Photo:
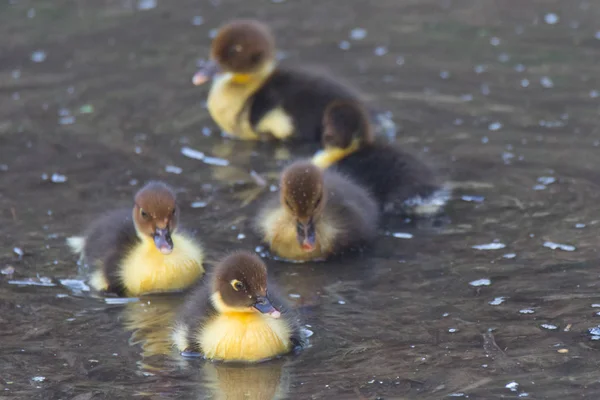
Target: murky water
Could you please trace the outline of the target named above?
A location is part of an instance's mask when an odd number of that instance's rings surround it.
[[[45,399],[283,398],[306,399],[500,398],[595,399],[600,395],[598,343],[588,330],[600,324],[598,255],[600,183],[600,76],[600,4],[594,1],[556,0],[518,2],[483,0],[379,0],[375,2],[265,1],[118,0],[48,1],[4,0],[0,5],[0,235],[0,398]],[[130,204],[133,193],[149,178],[162,178],[180,189],[183,221],[205,242],[212,262],[233,248],[254,249],[259,244],[248,223],[261,199],[256,176],[274,185],[278,171],[291,156],[308,155],[313,149],[288,148],[284,145],[241,143],[221,138],[203,106],[207,90],[190,84],[198,59],[206,56],[212,30],[225,20],[240,16],[257,17],[273,25],[285,60],[325,65],[364,90],[372,103],[391,111],[402,130],[397,139],[439,166],[457,188],[445,220],[430,222],[389,221],[375,247],[360,257],[335,263],[296,265],[269,261],[270,270],[315,333],[304,353],[257,367],[243,368],[182,359],[169,348],[167,325],[181,296],[153,296],[126,305],[110,304],[62,286],[58,279],[77,278],[77,263],[64,244],[65,237],[79,232],[92,217],[108,208]],[[181,154],[185,146],[217,158],[204,162]],[[46,286],[23,286],[8,283],[31,279]]]

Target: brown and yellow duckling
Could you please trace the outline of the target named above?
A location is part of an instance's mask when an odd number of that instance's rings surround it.
[[[428,216],[440,212],[450,196],[449,191],[440,181],[432,169],[417,157],[400,149],[397,145],[391,144],[385,139],[375,137],[366,110],[357,102],[335,101],[327,107],[323,120],[323,134],[322,141],[323,149],[313,157],[312,163],[324,169],[334,165],[336,170],[347,175],[370,190],[383,211],[394,211],[412,215]]]
[[[81,260],[92,269],[89,284],[95,291],[115,293],[120,296],[137,296],[144,293],[176,291],[186,288],[204,274],[202,248],[191,236],[178,230],[179,210],[177,206],[175,193],[169,186],[161,182],[150,182],[137,192],[135,196],[133,209],[123,209],[110,212],[96,219],[82,237],[71,237],[67,241],[73,252],[81,254]]]
[[[298,324],[292,312],[274,292],[273,284],[267,281],[267,267],[258,256],[247,252],[239,252],[225,257],[216,267],[210,279],[190,293],[184,304],[175,324],[172,336],[175,346],[181,351],[201,353],[206,359],[228,361],[257,362],[288,353],[301,343]]]
[[[375,237],[379,215],[377,205],[366,190],[334,171],[324,171],[307,161],[298,161],[286,168],[281,175],[279,195],[272,198],[258,214],[255,224],[257,230],[274,255],[287,260],[298,261],[321,260],[346,251],[361,248]]]
[[[326,106],[335,99],[352,99],[359,102],[358,95],[351,89],[331,78],[319,73],[278,66],[275,57],[275,41],[273,35],[267,26],[255,20],[235,20],[221,27],[212,44],[210,60],[201,71],[195,74],[193,81],[196,86],[213,79],[208,98],[208,108],[212,117],[222,130],[238,138],[248,140],[256,140],[268,138],[285,139],[293,138],[305,141],[320,142],[322,130],[321,120]]]

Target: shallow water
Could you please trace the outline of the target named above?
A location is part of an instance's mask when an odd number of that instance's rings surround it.
[[[514,3],[488,0],[381,0],[376,2],[258,1],[119,0],[45,1],[4,0],[0,5],[0,236],[0,269],[8,274],[0,275],[0,398],[33,399],[293,398],[334,399],[472,398],[596,399],[600,395],[598,352],[600,345],[587,330],[600,324],[596,240],[599,235],[600,84],[597,68],[600,52],[600,5],[593,1],[545,0]],[[107,208],[130,204],[133,193],[149,178],[162,178],[178,188],[184,222],[205,242],[212,262],[231,249],[255,249],[259,244],[248,223],[261,198],[257,180],[275,184],[277,173],[292,155],[308,155],[312,150],[269,144],[240,143],[221,138],[203,106],[207,90],[190,85],[197,61],[207,55],[211,31],[229,17],[254,16],[273,25],[286,63],[298,61],[325,65],[366,92],[371,103],[391,112],[401,129],[397,139],[439,167],[457,187],[445,219],[431,222],[389,221],[375,247],[359,257],[328,264],[287,264],[267,260],[271,272],[311,327],[311,347],[300,354],[248,369],[183,359],[169,349],[167,325],[181,296],[155,296],[124,304],[109,304],[61,285],[58,279],[77,278],[78,268],[63,241]],[[218,159],[205,162],[181,154],[186,146]],[[46,286],[26,286],[8,283],[32,278]]]

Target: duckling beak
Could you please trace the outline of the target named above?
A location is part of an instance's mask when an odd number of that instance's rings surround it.
[[[307,252],[313,251],[315,249],[316,235],[313,222],[310,219],[307,223],[297,222],[297,238],[298,242],[303,250]]]
[[[173,249],[173,244],[170,232],[168,228],[163,229],[159,228],[156,228],[154,236],[154,241],[157,248],[161,253],[167,255],[171,253]]]
[[[219,65],[215,61],[209,60],[193,77],[193,83],[195,86],[199,86],[213,79],[217,74],[221,72]]]
[[[281,314],[279,310],[278,310],[273,306],[268,298],[263,296],[258,296],[256,302],[253,307],[258,311],[263,314],[267,314],[275,319],[280,318]]]

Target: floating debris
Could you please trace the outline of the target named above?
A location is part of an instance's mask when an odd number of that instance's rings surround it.
[[[340,300],[339,299],[338,304],[343,305],[347,304],[346,303],[344,300]]]
[[[36,377],[32,377],[31,380],[35,382],[42,382],[46,380],[47,379],[43,376],[34,376]]]
[[[519,312],[519,313],[524,314],[532,314],[536,312],[532,309],[521,309]]]
[[[562,348],[560,349],[558,349],[557,352],[561,354],[566,354],[570,351],[568,349]]]
[[[300,330],[304,335],[305,338],[309,338],[314,335],[314,333],[313,331],[306,328],[301,328]]]
[[[494,306],[499,305],[505,302],[506,301],[506,297],[496,297],[495,299],[489,302],[489,304]]]
[[[482,250],[496,250],[505,248],[506,246],[505,244],[498,242],[494,242],[492,243],[484,244],[472,246],[473,249]]]
[[[41,50],[37,50],[32,53],[30,58],[32,62],[40,63],[45,61],[47,57],[47,53],[45,51]]]
[[[467,195],[463,195],[461,198],[461,200],[468,202],[473,202],[480,203],[484,202],[485,198],[484,196]]]
[[[575,246],[557,243],[547,241],[542,245],[545,247],[549,248],[553,250],[558,249],[571,252],[576,250]]]
[[[206,156],[205,158],[204,156],[203,162],[206,164],[218,166],[227,166],[230,164],[228,160],[220,158],[214,157],[210,157]]]
[[[481,279],[473,281],[472,281],[468,284],[475,287],[483,286],[487,286],[491,285],[491,280],[486,278],[482,278],[484,279]]]
[[[175,166],[171,165],[167,165],[165,168],[165,171],[169,173],[177,174],[181,174],[182,172],[182,168]]]
[[[67,182],[68,178],[64,175],[56,173],[53,173],[50,179],[52,183],[62,183]]]
[[[350,38],[353,40],[361,40],[367,37],[367,30],[362,28],[356,28],[350,31]]]
[[[21,286],[38,286],[51,287],[56,286],[49,277],[42,277],[40,278],[30,278],[23,280],[11,280],[7,282],[10,284]]]
[[[555,177],[547,176],[542,176],[537,179],[537,181],[541,184],[545,185],[549,185],[556,182],[556,178]]]
[[[63,285],[76,292],[88,292],[90,291],[90,287],[82,280],[70,279],[61,279],[60,282]]]
[[[551,78],[545,76],[540,79],[540,84],[545,88],[553,88],[554,86],[554,84]]]
[[[208,203],[205,201],[194,201],[196,202],[192,202],[190,206],[193,208],[202,208],[206,207]]]
[[[198,160],[204,160],[205,156],[203,152],[195,150],[189,147],[182,147],[181,150],[181,154],[187,157]]]
[[[104,299],[106,304],[114,305],[118,305],[131,303],[139,301],[139,298],[106,298]]]
[[[559,17],[557,14],[553,13],[549,13],[544,16],[544,22],[545,20],[546,24],[553,25],[559,22]]]
[[[388,51],[387,47],[383,46],[379,46],[374,49],[374,55],[378,56],[382,56],[388,53]]]
[[[589,334],[593,336],[592,339],[593,340],[600,340],[600,325],[597,326],[592,328],[589,328],[588,330]]]
[[[456,328],[449,328],[448,331],[450,333],[454,333],[458,331],[458,329]]]
[[[551,324],[542,324],[541,327],[548,330],[556,330],[559,328],[555,325]]]
[[[346,40],[344,40],[339,43],[339,48],[342,50],[349,50],[351,46],[350,42]]]
[[[91,104],[87,104],[85,105],[84,105],[79,108],[79,112],[82,114],[90,114],[94,112],[94,108]]]
[[[153,9],[157,7],[157,0],[139,0],[137,4],[137,8],[140,10],[148,10]]]
[[[237,236],[238,241],[239,240],[242,240],[246,238],[246,235],[242,233],[239,233]]]
[[[14,253],[20,257],[18,258],[22,258],[24,255],[24,253],[22,249],[18,247],[14,247],[13,250]]]
[[[502,257],[506,259],[513,259],[517,256],[516,255],[515,253],[507,253],[502,256]]]
[[[513,381],[505,385],[505,388],[510,389],[512,391],[517,391],[519,384],[517,382]]]
[[[497,131],[501,129],[503,125],[499,122],[493,122],[488,125],[488,129],[491,131]]]
[[[0,270],[0,273],[3,275],[10,275],[14,274],[15,270],[16,269],[12,266],[8,266]]]
[[[395,238],[408,239],[412,239],[413,237],[413,235],[409,233],[399,232],[397,232],[392,234],[392,236]]]
[[[288,295],[290,298],[294,298],[296,299],[301,297],[301,295],[299,294],[291,293]]]

